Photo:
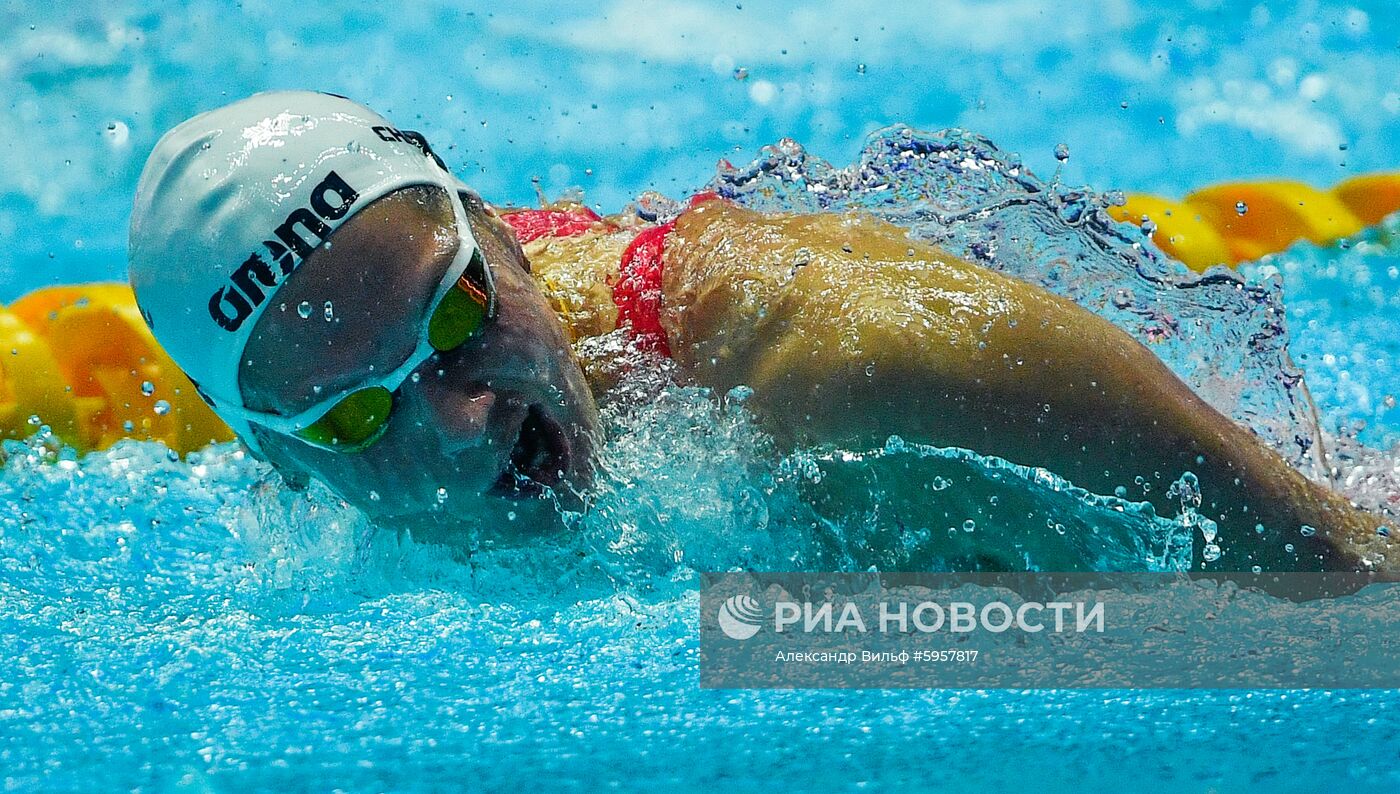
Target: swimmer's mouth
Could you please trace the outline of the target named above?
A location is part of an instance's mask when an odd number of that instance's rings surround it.
[[[569,448],[564,429],[536,405],[531,405],[520,427],[507,464],[489,491],[492,495],[515,499],[538,497],[548,488],[554,487],[562,481],[569,462]]]

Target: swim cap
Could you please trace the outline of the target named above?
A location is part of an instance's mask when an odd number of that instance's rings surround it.
[[[435,185],[452,192],[467,189],[443,165],[420,134],[398,129],[372,110],[340,96],[304,91],[262,93],[189,119],[162,136],[148,160],[138,184],[130,226],[129,277],[143,316],[157,339],[214,408],[245,409],[238,384],[240,359],[260,315],[273,304],[279,286],[341,223],[365,206],[393,190],[414,185]],[[247,440],[247,424],[224,415]]]

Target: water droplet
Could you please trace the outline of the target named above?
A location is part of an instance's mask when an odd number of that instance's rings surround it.
[[[1347,151],[1349,148],[1349,144],[1345,143],[1341,143],[1338,147],[1340,151]]]
[[[964,532],[973,532],[976,527],[976,522],[972,519],[968,519],[963,522],[962,527]]]
[[[864,369],[865,375],[872,378],[875,373],[875,365],[872,363],[867,365]]]
[[[37,413],[29,417],[27,421],[32,426],[38,426],[43,422]]]
[[[1056,522],[1053,527],[1057,534],[1062,535],[1066,534],[1067,530],[1066,526],[1062,523]]]
[[[1059,143],[1054,148],[1054,155],[1057,160],[1061,162],[1064,162],[1068,160],[1070,155],[1068,146],[1064,143]]]
[[[153,406],[153,410],[156,415],[162,416],[170,412],[171,408],[171,404],[165,400],[157,400]]]
[[[150,396],[154,393],[155,387],[153,383],[149,381],[143,381],[141,385],[141,391],[144,396]]]
[[[333,303],[329,300],[324,303],[324,319],[328,322],[334,320],[334,312]]]
[[[1216,544],[1210,543],[1205,545],[1202,551],[1203,560],[1207,562],[1215,562],[1221,557],[1222,553],[1221,548]]]
[[[131,420],[127,420],[123,422],[123,431],[129,433],[134,432],[134,422]]]
[[[1258,574],[1262,573],[1262,567],[1259,565],[1255,565],[1251,567],[1251,573]]]
[[[1284,548],[1287,553],[1293,553],[1295,550],[1294,544],[1290,543],[1286,543]]]
[[[867,73],[867,66],[863,63],[859,63],[856,69],[857,73],[863,75]]]
[[[1149,238],[1154,235],[1158,228],[1156,223],[1144,215],[1141,227],[1141,231],[1144,236]]]
[[[749,78],[749,70],[744,67],[739,67],[734,70],[733,77],[736,81],[743,81]]]
[[[124,122],[118,121],[112,121],[107,124],[103,135],[108,145],[114,148],[119,148],[125,146],[128,142],[130,138],[130,131],[128,127]]]
[[[438,487],[436,494],[437,502],[440,504],[445,503],[448,497],[448,493],[446,487]]]
[[[1380,537],[1389,537],[1391,532],[1390,527],[1383,525],[1377,527],[1376,533]]]
[[[1248,212],[1248,208],[1247,204],[1243,201],[1238,201],[1235,205],[1235,209],[1238,215],[1243,216]]]
[[[415,371],[411,374],[410,378],[413,383],[419,383],[421,380],[421,374]]]
[[[1121,109],[1127,109],[1129,105],[1127,101],[1122,101],[1119,105]]]
[[[303,319],[308,319],[312,312],[312,307],[310,301],[302,301],[297,308],[298,315]]]
[[[1315,535],[1317,530],[1313,527],[1308,525],[1304,525],[1300,527],[1300,534],[1305,537],[1311,537]]]
[[[369,493],[369,499],[375,502],[380,501],[380,494],[375,490],[371,490]]]

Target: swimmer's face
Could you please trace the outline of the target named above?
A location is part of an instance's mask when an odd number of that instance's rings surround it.
[[[399,388],[384,436],[357,452],[329,451],[256,426],[257,439],[274,465],[287,474],[316,476],[379,523],[411,529],[418,538],[448,542],[473,530],[523,532],[554,525],[557,514],[547,496],[547,488],[566,501],[587,482],[598,424],[597,410],[558,319],[535,284],[513,232],[474,196],[462,198],[474,236],[493,274],[497,292],[497,315],[459,349],[433,355]],[[288,278],[256,325],[241,366],[240,385],[248,408],[292,415],[318,402],[321,393],[337,393],[375,379],[408,359],[419,342],[437,288],[458,250],[451,202],[441,189],[417,187],[392,192],[352,216]]]

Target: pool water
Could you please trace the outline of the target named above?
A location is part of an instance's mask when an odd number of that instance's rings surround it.
[[[917,567],[931,560],[872,552],[863,539],[885,531],[879,510],[824,513],[802,497],[841,452],[914,462],[954,491],[971,476],[997,480],[1009,501],[1065,526],[1059,559],[1091,567],[1170,567],[1206,539],[1179,516],[1116,510],[1120,496],[1088,494],[1017,463],[893,442],[875,450],[777,452],[743,409],[743,394],[712,395],[650,374],[623,385],[607,405],[603,476],[587,514],[568,516],[570,532],[523,545],[482,541],[467,555],[419,545],[369,526],[322,489],[293,494],[231,444],[178,459],[157,445],[129,443],[81,458],[35,441],[6,443],[0,509],[0,778],[10,790],[442,789],[887,788],[905,783],[951,790],[1152,791],[1392,791],[1400,787],[1400,699],[1391,691],[708,691],[697,688],[698,570]],[[169,17],[121,3],[33,11],[12,7],[0,69],[13,83],[0,200],[5,298],[45,283],[121,277],[126,204],[143,157],[160,130],[197,110],[258,88],[310,85],[353,95],[420,125],[453,166],[491,198],[519,201],[576,186],[609,210],[647,189],[679,197],[707,183],[750,205],[791,210],[854,206],[901,222],[923,237],[1080,301],[1136,335],[1151,335],[1166,305],[1179,330],[1155,348],[1184,379],[1307,468],[1317,448],[1332,449],[1338,487],[1380,509],[1400,492],[1396,311],[1400,298],[1400,238],[1394,224],[1337,248],[1300,247],[1244,268],[1227,290],[1162,260],[1135,229],[1108,224],[1097,211],[1118,187],[1179,193],[1214,179],[1284,173],[1323,185],[1364,169],[1390,167],[1400,125],[1396,21],[1385,5],[1199,3],[1173,12],[1111,2],[951,4],[935,13],[881,3],[802,9],[753,2],[717,6],[618,2],[600,9],[533,6],[470,14],[429,2],[407,10],[320,11],[279,3],[196,3]],[[1040,531],[977,504],[977,532]],[[989,137],[885,128],[896,121],[927,130],[961,125]],[[1312,395],[1286,385],[1295,366],[1305,369]],[[1012,193],[1029,199],[976,213]],[[1051,154],[1060,141],[1072,151],[1063,167]]]

